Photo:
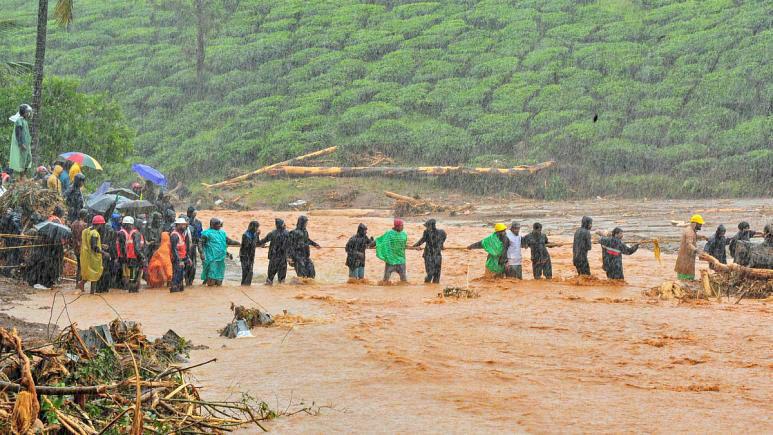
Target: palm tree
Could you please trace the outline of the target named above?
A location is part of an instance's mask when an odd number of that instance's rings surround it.
[[[32,64],[24,62],[19,62],[4,60],[0,60],[0,85],[4,85],[13,78],[30,72],[32,71]],[[0,38],[3,38],[18,28],[19,26],[14,20],[0,20]]]
[[[39,153],[39,117],[41,113],[42,97],[42,90],[44,71],[45,52],[47,33],[48,9],[48,0],[39,0],[38,9],[35,60],[33,70],[33,86],[32,107],[36,114],[31,123],[32,144],[33,158],[38,161]],[[73,18],[73,0],[57,0],[54,13],[54,18],[60,26],[65,27],[71,23]]]

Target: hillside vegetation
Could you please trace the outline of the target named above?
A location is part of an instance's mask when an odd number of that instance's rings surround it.
[[[515,164],[555,159],[559,164],[542,193],[555,197],[617,194],[667,196],[708,195],[770,195],[773,191],[773,147],[771,143],[773,88],[773,12],[769,1],[566,0],[437,2],[320,0],[209,0],[205,57],[196,74],[196,21],[190,1],[120,2],[81,0],[75,2],[75,20],[69,31],[49,26],[48,72],[79,79],[84,91],[106,91],[118,101],[137,132],[134,147],[137,157],[185,180],[214,179],[333,144],[343,147],[337,159],[354,164],[365,154],[380,151],[405,164]],[[30,61],[33,54],[35,1],[0,0],[2,13],[25,24],[0,50],[4,57]]]

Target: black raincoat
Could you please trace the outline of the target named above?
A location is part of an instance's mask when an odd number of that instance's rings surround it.
[[[241,285],[251,285],[253,276],[253,269],[256,249],[260,240],[260,231],[256,229],[255,232],[249,229],[243,233],[240,246],[239,256],[242,269],[242,276]]]
[[[602,248],[602,252],[603,268],[606,274],[609,279],[624,279],[622,259],[622,255],[630,255],[638,250],[639,245],[635,244],[629,247],[620,238],[612,236],[613,237],[605,237],[600,240]]]
[[[548,279],[552,278],[552,264],[550,255],[547,249],[548,239],[545,233],[533,231],[524,237],[524,245],[530,249],[533,275],[534,279],[539,279],[543,276]]]
[[[425,244],[423,255],[425,266],[426,275],[425,279],[425,283],[439,283],[442,266],[442,250],[447,236],[445,231],[437,229],[435,219],[429,219],[425,224],[425,229],[422,236],[413,246],[417,247]]]
[[[276,275],[280,283],[286,279],[287,265],[287,260],[289,245],[289,234],[282,219],[276,219],[275,224],[276,228],[267,234],[258,244],[262,246],[269,242],[268,256],[269,260],[267,279],[266,283],[270,285]]]
[[[6,237],[4,239],[6,250],[0,250],[0,257],[6,266],[17,266],[20,262],[20,257],[21,249],[14,248],[20,245],[22,239],[11,237]],[[0,219],[0,231],[3,234],[17,234],[21,235],[22,231],[21,220],[21,214],[10,209]],[[4,275],[8,275],[12,269],[9,268],[0,269]]]
[[[160,243],[163,223],[162,224],[161,214],[157,212],[153,212],[151,216],[151,222],[143,228],[143,233],[145,240],[145,258],[150,259],[159,247]]]
[[[289,255],[295,268],[297,276],[302,277],[311,278],[315,278],[315,269],[314,264],[310,257],[310,246],[319,247],[317,243],[310,239],[306,228],[308,221],[307,216],[300,216],[297,221],[296,228],[289,233]]]
[[[375,242],[373,238],[367,236],[367,226],[362,223],[358,225],[357,234],[349,239],[345,247],[345,250],[347,254],[346,262],[346,266],[352,269],[365,266],[366,257],[365,252],[367,248],[375,246]]]
[[[729,239],[725,236],[726,232],[724,225],[719,225],[714,235],[708,239],[708,241],[704,247],[704,251],[718,260],[723,264],[727,264],[726,246],[730,243],[732,239]]]
[[[581,222],[581,227],[574,233],[573,250],[573,263],[577,271],[578,275],[590,275],[590,267],[588,259],[588,253],[592,247],[592,237],[591,232],[592,220],[590,217],[584,216]]]
[[[73,183],[65,194],[65,201],[68,208],[68,220],[71,222],[75,221],[78,217],[79,212],[84,206],[84,201],[81,189],[83,182],[83,178],[79,177],[76,177]]]

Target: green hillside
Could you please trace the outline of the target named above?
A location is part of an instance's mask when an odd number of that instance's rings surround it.
[[[196,18],[189,0],[110,2],[101,0],[76,0],[75,21],[68,31],[49,24],[48,73],[79,79],[84,91],[106,91],[117,100],[136,129],[135,154],[181,179],[214,179],[322,147],[341,145],[340,160],[355,164],[364,154],[379,151],[407,164],[513,164],[556,159],[560,165],[549,180],[554,194],[591,195],[770,195],[773,191],[773,147],[771,143],[773,92],[773,7],[769,1],[567,0],[437,2],[321,0],[236,0],[208,1],[206,55],[199,78],[196,67]],[[33,61],[35,1],[0,0],[2,14],[25,25],[0,47],[5,59]]]

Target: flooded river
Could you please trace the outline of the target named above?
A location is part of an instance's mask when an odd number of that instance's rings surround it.
[[[575,281],[570,246],[552,249],[555,281],[533,281],[528,263],[524,268],[525,281],[482,281],[484,253],[450,249],[445,252],[442,286],[424,285],[421,252],[408,251],[409,285],[387,286],[346,284],[343,246],[361,221],[367,223],[371,235],[379,235],[392,225],[386,210],[310,211],[309,233],[324,249],[311,251],[319,273],[316,282],[265,287],[266,249],[258,250],[253,287],[238,287],[239,265],[229,264],[229,282],[221,288],[193,287],[178,295],[164,290],[142,290],[138,295],[115,290],[103,297],[84,295],[68,305],[69,318],[83,326],[106,322],[117,315],[141,322],[148,335],[160,335],[170,328],[207,349],[191,351],[191,364],[217,357],[218,361],[193,371],[208,398],[238,397],[242,390],[283,411],[314,404],[315,415],[301,413],[271,421],[269,428],[277,433],[371,432],[705,432],[773,432],[773,319],[769,302],[744,300],[741,304],[649,300],[640,292],[673,277],[674,255],[664,254],[662,265],[645,249],[623,260],[628,283],[616,286],[603,280]],[[485,223],[516,218],[528,225],[539,219],[555,241],[568,240],[583,214],[593,215],[598,229],[621,225],[631,238],[678,237],[681,229],[671,226],[669,220],[687,220],[693,211],[701,210],[708,223],[703,232],[709,236],[718,223],[725,223],[731,236],[738,221],[749,220],[758,229],[773,215],[771,201],[733,201],[704,203],[600,200],[558,205],[531,202],[480,209],[469,217],[438,217],[439,226],[448,231],[448,247],[466,246],[490,233]],[[254,338],[230,340],[219,337],[218,330],[231,320],[230,303],[253,305],[255,300],[275,315],[286,310],[305,319],[300,325],[253,329]],[[223,218],[228,235],[237,239],[250,220],[259,219],[263,235],[273,227],[273,217],[283,217],[292,228],[299,213],[210,211],[199,216],[206,223],[213,214]],[[33,321],[47,323],[53,292],[42,292],[16,304],[8,313]],[[439,299],[443,286],[468,286],[480,293],[479,299]],[[374,281],[380,278],[383,266],[370,251],[365,275]],[[420,238],[422,218],[407,219],[406,229],[411,243]],[[590,254],[593,274],[602,278],[598,246]],[[74,288],[64,289],[69,301],[78,297]],[[68,324],[66,313],[58,325]]]

